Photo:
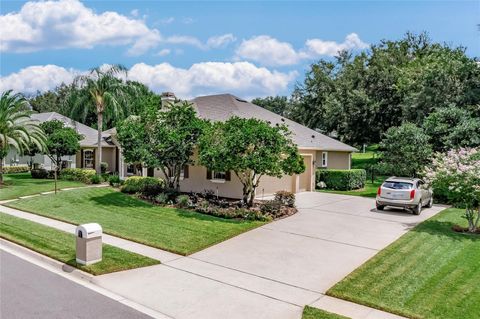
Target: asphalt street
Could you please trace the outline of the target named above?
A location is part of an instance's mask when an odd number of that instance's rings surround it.
[[[87,288],[8,253],[0,250],[0,318],[18,319],[33,318],[39,319],[48,318],[86,318],[113,318],[146,319],[150,317]]]

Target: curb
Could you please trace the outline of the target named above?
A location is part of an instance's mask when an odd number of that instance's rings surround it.
[[[37,266],[45,269],[74,282],[84,287],[118,302],[153,318],[158,319],[173,319],[172,317],[137,303],[106,289],[96,285],[94,281],[95,276],[41,254],[7,240],[0,238],[0,251],[4,251],[33,264]]]

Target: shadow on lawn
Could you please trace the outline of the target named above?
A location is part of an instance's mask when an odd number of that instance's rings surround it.
[[[422,233],[426,233],[437,236],[442,237],[446,237],[450,239],[461,241],[469,240],[475,242],[480,242],[480,236],[476,234],[462,233],[456,232],[451,228],[457,224],[448,221],[434,220],[427,220],[412,229],[413,232]]]

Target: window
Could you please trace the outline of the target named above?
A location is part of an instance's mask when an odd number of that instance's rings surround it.
[[[413,189],[413,184],[405,182],[387,181],[383,183],[382,187],[397,190]]]
[[[324,167],[327,167],[328,163],[328,152],[322,152],[322,160],[321,164],[323,164],[320,166]]]
[[[94,168],[94,154],[93,150],[84,150],[84,168]]]
[[[217,171],[213,171],[212,174],[213,179],[218,180],[225,180],[226,178],[226,173],[222,171],[218,172]]]
[[[228,170],[227,172],[221,171],[213,171],[207,170],[207,180],[209,180],[213,182],[221,182],[230,181],[231,178],[230,173]]]

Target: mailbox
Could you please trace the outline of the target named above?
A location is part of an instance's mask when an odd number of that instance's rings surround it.
[[[96,223],[90,223],[77,226],[75,231],[76,237],[76,262],[80,264],[87,265],[93,264],[102,260],[102,229],[100,225]]]

